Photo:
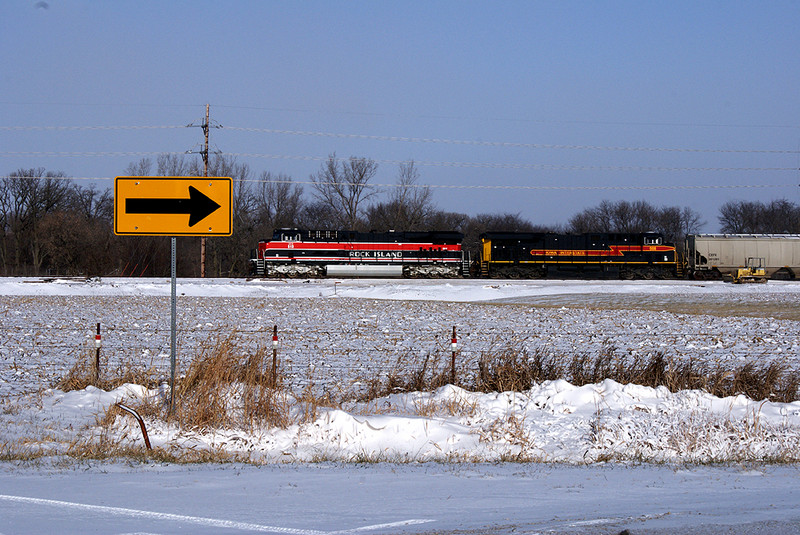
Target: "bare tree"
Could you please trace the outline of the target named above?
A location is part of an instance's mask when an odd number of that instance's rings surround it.
[[[641,212],[641,207],[637,207],[626,201],[622,201],[611,206],[611,216],[612,228],[618,232],[641,232],[640,220]]]
[[[303,205],[302,197],[303,187],[295,184],[290,177],[280,174],[274,177],[268,172],[263,172],[254,193],[254,203],[256,227],[262,232],[270,231],[276,228],[283,228],[297,225]]]
[[[794,233],[800,231],[800,207],[792,203],[785,199],[772,200],[768,205],[767,204],[764,208],[760,223],[763,232],[770,233]]]
[[[0,266],[2,264],[3,274],[9,275],[9,252],[12,247],[13,233],[12,235],[15,215],[14,208],[13,181],[7,177],[3,177],[0,181]]]
[[[113,219],[113,193],[110,188],[100,191],[98,190],[96,185],[92,184],[87,187],[82,187],[78,185],[74,185],[70,190],[67,202],[69,211],[75,212],[81,217],[87,220],[99,219],[110,224]]]
[[[180,155],[164,153],[156,156],[155,169],[155,173],[151,172],[154,166],[152,160],[148,158],[143,158],[136,162],[131,162],[126,168],[125,172],[127,176],[203,176],[202,169],[196,163],[188,161],[184,155]]]
[[[4,211],[8,209],[7,223],[13,249],[14,265],[18,271],[24,271],[23,265],[30,263],[34,275],[38,275],[44,261],[44,252],[42,248],[42,236],[39,231],[39,225],[45,216],[60,209],[67,198],[71,185],[71,180],[66,178],[66,174],[59,172],[47,172],[42,168],[20,169],[3,178],[4,184],[3,193],[7,198],[3,201]]]
[[[336,214],[337,228],[358,229],[363,227],[362,220],[363,203],[376,194],[375,190],[368,184],[377,172],[377,162],[364,158],[351,157],[346,161],[340,162],[333,153],[317,173],[311,176],[315,196],[319,202],[329,207]]]
[[[605,200],[596,207],[585,209],[572,217],[568,224],[568,231],[576,233],[597,232],[613,232],[636,233],[652,231],[659,232],[665,236],[666,240],[677,244],[682,243],[686,234],[696,232],[705,224],[698,213],[687,207],[656,207],[645,201],[620,201],[615,203]]]
[[[681,218],[681,227],[680,231],[682,236],[698,233],[706,223],[706,222],[702,220],[702,215],[689,207],[684,207],[681,213],[680,220]]]
[[[766,204],[755,201],[731,201],[724,204],[720,209],[719,220],[722,232],[729,233],[791,233],[800,232],[800,207],[784,199],[778,199]]]
[[[391,190],[388,201],[371,206],[367,211],[367,218],[371,228],[411,230],[422,230],[430,213],[434,210],[432,199],[433,193],[429,186],[418,186],[419,173],[416,168],[413,161],[400,164],[397,186]]]
[[[619,217],[619,211],[615,209],[615,205],[609,201],[603,200],[597,207],[586,209],[573,216],[568,223],[568,230],[575,233],[596,232],[608,232],[616,226],[616,218]]]
[[[114,241],[109,222],[99,218],[86,217],[77,211],[59,211],[46,215],[40,223],[40,230],[43,236],[42,247],[48,261],[48,269],[57,274],[70,275],[97,276],[112,272],[119,258],[114,253]]]
[[[594,215],[591,211],[584,210],[570,217],[568,224],[568,228],[570,232],[577,233],[579,234],[589,232],[598,227],[595,222]]]
[[[299,216],[299,226],[308,229],[341,229],[340,216],[330,205],[320,201],[304,204]]]
[[[126,176],[138,177],[139,176],[150,176],[152,167],[152,161],[148,158],[143,158],[137,162],[133,162],[129,164],[126,168],[125,172]]]
[[[720,223],[722,232],[737,234],[747,232],[753,232],[751,224],[754,223],[754,218],[750,217],[752,214],[752,207],[747,203],[743,201],[731,201],[724,204],[720,209],[720,214],[718,218]]]
[[[403,222],[408,229],[415,230],[419,228],[434,208],[432,203],[433,193],[429,185],[422,186],[418,184],[419,174],[413,160],[400,164],[398,176],[398,187],[392,190],[389,203],[393,203],[402,208]]]
[[[454,212],[449,212],[438,210],[434,210],[428,215],[425,226],[425,230],[451,230],[464,233],[466,231],[470,221],[470,218],[467,214]]]
[[[184,155],[166,154],[157,155],[156,164],[156,175],[161,176],[204,176],[192,164],[188,163]],[[229,176],[227,175],[215,175],[209,172],[209,176]]]
[[[46,220],[53,232],[45,232],[46,244],[49,248],[50,267],[60,268],[58,272],[70,274],[83,274],[89,276],[100,275],[112,272],[119,261],[115,238],[112,231],[114,210],[113,201],[113,194],[110,188],[101,191],[93,184],[87,187],[75,185],[71,188],[65,211],[57,213]],[[69,251],[70,259],[60,257],[65,251]],[[62,240],[61,244],[56,239],[59,235]]]
[[[385,202],[371,205],[367,208],[365,216],[367,228],[377,230],[418,230],[407,223],[403,207],[395,202]]]

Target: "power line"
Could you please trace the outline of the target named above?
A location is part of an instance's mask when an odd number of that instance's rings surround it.
[[[609,171],[662,172],[700,172],[767,171],[798,171],[798,167],[667,167],[645,166],[603,166],[581,165],[529,164],[444,161],[420,161],[414,160],[414,165],[433,167],[481,168],[490,169],[512,169],[558,171]],[[330,157],[279,155],[251,153],[223,153],[232,156],[251,158],[280,159],[303,161],[327,161]],[[369,159],[377,163],[397,165],[410,162],[408,160]],[[338,161],[349,161],[349,158],[334,158]]]
[[[465,185],[425,184],[371,183],[366,187],[381,188],[421,188],[444,189],[487,190],[563,190],[567,191],[588,190],[703,190],[726,189],[757,189],[780,188],[796,188],[797,184],[733,184],[711,185],[636,185],[632,186],[618,185],[597,186],[593,185],[561,185],[557,186],[549,185],[495,185],[487,184]],[[241,182],[256,183],[314,185],[334,185],[330,182],[301,181],[273,179],[241,179]],[[110,180],[115,177],[50,177],[0,176],[0,179],[18,178],[36,180],[80,180],[95,181]],[[363,185],[357,183],[334,183],[340,185]]]
[[[120,125],[118,126],[0,126],[0,130],[11,131],[72,131],[95,130],[143,130],[166,129],[174,129],[185,128],[186,125],[178,126],[171,125],[155,126],[124,126]]]
[[[339,133],[329,132],[226,126],[226,130],[280,135],[299,136],[398,142],[426,144],[440,144],[548,150],[580,150],[603,151],[652,152],[713,153],[772,154],[800,154],[800,150],[768,149],[720,149],[669,147],[639,147],[534,143],[490,141],[396,136]],[[196,125],[114,126],[0,126],[0,131],[72,131],[95,130],[142,130],[179,129]],[[213,128],[223,128],[220,124]]]
[[[538,119],[518,116],[508,117],[464,115],[396,113],[374,111],[321,108],[317,107],[273,107],[214,104],[214,108],[268,112],[340,115],[349,116],[419,119],[502,122],[509,123],[555,125],[625,126],[699,128],[776,129],[798,130],[798,124],[775,124],[711,123],[652,121],[635,121],[572,119]],[[40,102],[0,101],[1,106],[39,106],[88,107],[100,108],[119,107],[119,104],[102,104],[79,102]],[[157,103],[135,104],[127,103],[123,107],[136,108],[197,108],[206,104],[174,103]]]
[[[718,128],[732,128],[787,129],[797,130],[800,126],[793,124],[757,124],[672,122],[662,121],[607,121],[572,119],[557,120],[553,119],[534,119],[523,117],[498,117],[434,114],[395,114],[357,110],[336,110],[313,108],[284,108],[224,105],[220,104],[215,106],[220,108],[274,112],[307,113],[321,114],[320,113],[354,116],[377,117],[387,117],[421,119],[504,122],[527,124],[558,125],[628,126],[644,126],[648,127],[659,126],[663,127]]]
[[[54,157],[106,157],[129,156],[146,156],[169,155],[183,155],[188,153],[186,152],[143,151],[48,151],[22,151],[10,152],[0,152],[0,156],[31,156]]]
[[[638,147],[553,144],[525,143],[517,142],[503,142],[472,140],[463,140],[439,138],[429,138],[352,134],[308,131],[301,131],[227,126],[226,129],[240,131],[285,135],[367,140],[418,143],[427,143],[512,148],[567,150],[618,151],[653,152],[721,153],[752,153],[775,154],[800,154],[800,150],[750,149],[715,149],[693,148]]]
[[[584,165],[526,164],[446,161],[415,161],[415,165],[430,167],[443,167],[497,169],[536,170],[551,171],[614,171],[639,172],[798,172],[798,167],[671,167],[649,166],[606,166]],[[0,153],[0,157],[5,156],[73,157],[107,157],[130,156],[178,155],[184,155],[188,152],[136,151],[77,151],[73,152],[65,151],[5,151]],[[237,157],[250,158],[278,159],[300,161],[327,161],[330,157],[282,155],[251,153],[242,153],[220,152],[220,154]],[[409,162],[406,160],[369,159],[377,163],[397,165]],[[339,161],[348,161],[348,158],[335,158]]]
[[[367,184],[368,187],[408,188],[455,189],[511,190],[564,190],[568,191],[579,190],[696,190],[719,189],[751,189],[797,187],[793,184],[755,184],[737,185],[733,184],[717,185],[662,185],[640,186],[580,186],[524,185],[453,185],[419,184],[408,185],[387,183],[383,184]],[[313,185],[363,185],[361,184],[283,180],[246,179],[245,182],[254,182],[284,184]]]

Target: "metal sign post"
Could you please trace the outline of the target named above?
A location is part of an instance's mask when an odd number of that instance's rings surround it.
[[[119,235],[129,235],[138,236],[155,235],[171,236],[171,315],[169,416],[173,413],[175,401],[175,385],[177,346],[176,261],[177,251],[176,236],[231,236],[233,231],[232,204],[232,179],[228,177],[115,177],[114,219],[114,234]]]
[[[176,365],[177,344],[176,331],[177,320],[176,287],[176,237],[171,237],[171,331],[170,374],[170,392],[169,415],[171,417],[174,409],[174,401]]]

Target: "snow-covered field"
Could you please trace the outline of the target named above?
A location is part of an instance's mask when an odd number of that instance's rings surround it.
[[[610,346],[621,354],[647,354],[657,351],[674,358],[697,358],[736,366],[748,361],[791,360],[800,348],[800,285],[791,283],[737,286],[720,283],[636,283],[437,281],[309,281],[181,280],[178,286],[179,366],[184,366],[201,348],[235,332],[244,347],[271,346],[273,325],[278,327],[282,371],[300,387],[310,380],[341,390],[356,381],[404,366],[414,366],[424,354],[443,359],[449,355],[452,327],[457,329],[460,374],[469,374],[482,353],[507,349],[590,355]],[[111,279],[89,282],[0,279],[0,307],[5,341],[0,348],[0,396],[41,387],[62,376],[84,351],[93,351],[96,324],[101,322],[104,366],[129,363],[165,368],[169,361],[170,287],[168,279]]]
[[[449,358],[452,327],[458,331],[458,376],[468,377],[482,354],[507,348],[590,355],[608,349],[628,355],[661,353],[672,359],[692,358],[731,366],[775,360],[796,366],[800,339],[800,283],[774,283],[736,286],[716,282],[434,281],[337,280],[309,281],[183,280],[178,283],[179,370],[184,370],[192,356],[234,331],[243,351],[271,346],[272,327],[279,326],[279,361],[293,393],[311,384],[337,393],[389,372],[410,369],[428,354],[444,366]],[[309,422],[299,418],[284,429],[181,430],[153,419],[146,422],[153,446],[177,452],[209,449],[260,463],[311,461],[407,461],[488,462],[515,460],[603,466],[608,460],[665,463],[797,461],[800,456],[800,402],[780,403],[736,397],[720,399],[698,391],[679,392],[606,382],[579,387],[555,380],[520,393],[475,394],[450,385],[431,393],[397,394],[368,403],[351,403],[323,409]],[[93,388],[66,393],[50,388],[80,358],[93,354],[95,325],[102,323],[104,371],[129,362],[167,370],[169,361],[170,284],[168,279],[38,280],[0,279],[0,313],[3,341],[0,345],[0,446],[7,451],[23,445],[61,453],[78,439],[101,435],[98,419],[115,402],[160,394],[132,384],[107,393]],[[135,448],[142,446],[141,433],[129,418],[117,417],[109,437]],[[649,527],[682,525],[646,517],[651,512],[621,508],[606,525],[617,526],[633,520]],[[758,468],[759,477],[775,477],[773,489],[785,496],[795,467]],[[800,517],[797,509],[786,506],[771,517],[786,527]],[[741,475],[737,470],[721,469],[712,476],[724,488]],[[551,521],[552,531],[594,532],[579,521],[571,527]],[[377,532],[428,529],[412,523],[381,528]],[[0,490],[0,512],[15,503],[10,491]],[[481,468],[512,479],[515,469]],[[547,521],[528,525],[529,532],[546,532]],[[404,464],[399,470],[415,480],[418,471]],[[349,478],[358,468],[336,467]],[[482,519],[502,532],[491,514]],[[591,480],[597,468],[582,468]],[[776,499],[768,492],[758,500]],[[476,526],[462,523],[448,529]]]
[[[800,321],[791,318],[798,312],[800,284],[740,285],[683,282],[461,281],[312,280],[301,281],[181,280],[178,286],[179,373],[200,352],[235,332],[242,351],[271,346],[273,325],[279,326],[279,361],[290,392],[295,394],[311,383],[322,392],[346,393],[383,374],[410,371],[429,355],[443,371],[450,360],[452,327],[458,332],[457,371],[467,385],[481,355],[508,349],[590,355],[609,350],[625,355],[663,354],[670,359],[692,358],[730,366],[775,360],[795,366],[800,348]],[[491,461],[509,459],[567,462],[590,462],[608,459],[640,459],[659,462],[795,459],[800,455],[800,402],[785,404],[735,397],[721,400],[700,391],[677,392],[607,382],[578,387],[563,381],[547,382],[520,393],[477,394],[450,386],[431,393],[398,394],[367,404],[350,403],[322,411],[315,422],[292,425],[284,430],[188,432],[150,421],[151,439],[161,447],[223,449],[259,462],[307,460],[452,460]],[[42,280],[0,279],[0,315],[3,319],[4,341],[0,349],[0,393],[5,401],[5,443],[24,436],[31,424],[58,447],[116,401],[159,395],[131,385],[108,393],[92,389],[65,393],[49,388],[81,358],[92,361],[96,323],[101,323],[105,374],[126,363],[154,366],[168,376],[170,328],[169,279]],[[754,304],[775,314],[747,316]],[[695,313],[707,302],[717,315]],[[25,411],[35,397],[42,409]],[[137,436],[123,421],[120,433]],[[70,433],[63,433],[64,418],[70,419]],[[665,310],[650,310],[655,302]]]

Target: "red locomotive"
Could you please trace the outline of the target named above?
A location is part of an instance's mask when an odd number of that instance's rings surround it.
[[[251,262],[251,271],[257,277],[372,277],[449,278],[468,275],[469,263],[463,254],[461,244],[463,234],[456,232],[367,232],[324,230],[279,229],[274,231],[272,239],[259,242],[258,247]]]

